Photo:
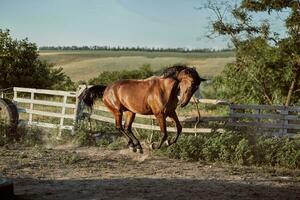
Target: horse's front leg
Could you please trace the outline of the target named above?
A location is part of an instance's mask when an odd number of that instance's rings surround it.
[[[157,144],[158,143],[153,143],[151,144],[151,148],[155,149],[159,149],[162,145],[167,139],[168,135],[167,133],[166,122],[166,116],[163,114],[158,114],[160,115],[155,115],[159,124],[162,136],[162,137],[159,143]]]
[[[175,111],[170,114],[169,115],[170,118],[175,122],[177,130],[177,133],[174,139],[170,140],[167,140],[167,145],[169,146],[177,142],[178,139],[180,134],[181,134],[182,130],[182,127],[179,120],[177,115]]]

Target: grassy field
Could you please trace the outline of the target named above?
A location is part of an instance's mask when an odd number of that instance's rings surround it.
[[[150,52],[128,51],[40,51],[40,59],[55,63],[55,65],[63,68],[65,73],[74,81],[84,80],[88,80],[97,76],[104,71],[130,70],[139,68],[145,64],[149,64],[151,68],[155,70],[178,63],[184,63],[196,67],[199,73],[203,76],[213,76],[220,73],[225,65],[230,62],[234,61],[234,53],[232,52],[197,53],[188,53],[166,52]]]

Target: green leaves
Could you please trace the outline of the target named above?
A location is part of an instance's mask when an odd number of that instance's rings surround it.
[[[294,92],[300,89],[299,73],[300,63],[300,9],[298,0],[276,0],[272,1],[266,0],[244,0],[233,8],[228,9],[229,5],[224,5],[208,1],[210,6],[208,7],[215,15],[215,19],[212,23],[213,33],[230,37],[236,49],[236,62],[226,66],[224,72],[219,76],[215,78],[214,85],[219,98],[228,99],[235,103],[239,103],[246,104],[250,103],[255,104],[283,104],[287,105],[300,103],[300,93]],[[284,18],[286,29],[289,31],[281,36],[277,33],[271,32],[272,26],[267,20],[257,21],[254,16],[260,13],[266,13],[271,14],[272,11],[285,12]],[[224,11],[220,8],[224,8]]]
[[[287,58],[281,48],[270,46],[264,38],[255,38],[247,41],[241,42],[237,49],[236,58],[236,62],[227,65],[221,75],[217,76],[213,81],[214,87],[217,92],[217,97],[223,99],[228,99],[235,103],[248,104],[284,104],[288,93],[288,89],[295,75],[294,70],[295,66],[291,59]],[[299,100],[300,95],[296,93],[293,96],[292,103],[295,104]]]
[[[102,73],[97,77],[90,80],[89,83],[90,84],[95,84],[93,85],[100,84],[107,85],[113,82],[118,80],[129,79],[143,79],[154,75],[154,73],[150,67],[150,65],[143,65],[143,66],[138,69],[139,70],[135,70],[127,71],[129,70],[115,71],[106,71]]]
[[[182,135],[176,144],[167,148],[166,153],[169,157],[179,159],[196,161],[221,162],[239,165],[275,166],[279,166],[289,168],[300,168],[300,140],[298,139],[267,137],[257,137],[253,135],[236,132],[227,132],[223,133],[214,133],[194,136],[186,135]]]
[[[74,89],[74,84],[62,71],[62,69],[56,68],[55,69],[53,65],[46,62],[43,62],[38,59],[38,53],[36,44],[29,42],[28,39],[18,40],[14,40],[10,35],[9,30],[4,30],[4,31],[0,29],[0,88],[5,88],[17,86],[24,87],[44,88],[59,89],[63,90],[66,89]]]

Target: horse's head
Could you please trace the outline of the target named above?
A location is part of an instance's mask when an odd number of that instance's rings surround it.
[[[202,78],[201,78],[195,69],[187,67],[186,69],[181,70],[178,74],[177,78],[179,81],[180,99],[178,104],[182,107],[186,106],[189,102],[191,98],[195,92],[199,87],[201,82],[207,80]]]

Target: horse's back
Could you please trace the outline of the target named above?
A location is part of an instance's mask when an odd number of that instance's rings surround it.
[[[160,86],[161,81],[160,77],[150,77],[150,78],[139,80],[122,80],[115,82],[109,86],[106,90],[104,94],[104,101],[106,105],[111,104],[108,106],[113,106],[117,109],[129,110],[135,113],[146,114],[153,114],[148,102],[149,95],[152,95]]]

